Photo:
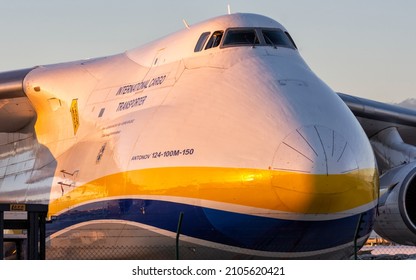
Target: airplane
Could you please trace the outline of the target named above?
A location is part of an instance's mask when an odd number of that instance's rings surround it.
[[[35,67],[0,73],[0,202],[48,204],[46,257],[70,259],[98,258],[113,259],[172,259],[178,235],[180,257],[186,259],[349,259],[366,241],[373,229],[381,236],[400,244],[416,245],[416,166],[415,111],[334,91],[313,72],[304,60],[288,31],[277,21],[260,14],[235,13],[209,19],[142,46],[111,56]]]

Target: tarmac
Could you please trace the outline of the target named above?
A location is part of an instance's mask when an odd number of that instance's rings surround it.
[[[365,246],[360,250],[358,255],[358,259],[367,260],[416,260],[416,246],[388,245],[389,246],[381,245],[376,245],[374,246]]]

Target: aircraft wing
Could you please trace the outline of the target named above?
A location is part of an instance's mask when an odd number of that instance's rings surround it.
[[[34,109],[25,94],[23,88],[23,81],[25,77],[33,68],[19,70],[0,73],[0,132],[14,132],[19,130],[26,126],[31,121],[35,118],[36,114]]]
[[[390,127],[396,127],[404,142],[416,146],[416,110],[406,108],[395,105],[379,102],[363,98],[353,96],[342,93],[337,93],[351,110],[358,120],[370,139],[379,132]]]

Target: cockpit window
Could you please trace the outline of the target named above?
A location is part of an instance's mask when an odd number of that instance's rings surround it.
[[[203,48],[210,34],[210,32],[205,32],[201,34],[200,38],[199,38],[195,47],[194,52],[200,52]]]
[[[280,29],[276,28],[263,28],[259,27],[250,29],[246,28],[232,28],[227,30],[223,42],[222,47],[250,46],[254,47],[258,45],[262,46],[284,47],[289,48],[296,49],[296,46],[293,41],[289,34]]]
[[[285,33],[290,40],[295,49],[297,49],[297,47],[294,41],[291,36],[288,32],[285,32]]]
[[[206,49],[214,48],[220,45],[223,34],[223,31],[215,31],[212,35],[207,44],[205,48]]]
[[[266,44],[269,45],[276,47],[281,47],[296,48],[291,39],[286,33],[279,29],[271,29],[269,30],[262,30],[262,33]]]
[[[224,36],[224,31],[214,31],[210,37],[211,32],[205,32],[201,34],[194,49],[194,52],[199,52],[205,49],[205,50],[217,47],[221,45],[221,48],[226,47],[251,46],[251,47],[260,46],[271,46],[275,48],[282,47],[294,49],[297,49],[296,45],[288,33],[278,28],[263,28],[259,27],[245,28],[237,27],[239,28],[233,28],[227,29]]]
[[[253,29],[236,29],[234,30],[230,30],[226,33],[226,37],[224,41],[223,46],[238,45],[251,45],[249,46],[258,45],[260,42],[258,36],[256,35],[256,31]]]

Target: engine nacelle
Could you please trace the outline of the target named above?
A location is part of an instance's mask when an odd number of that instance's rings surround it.
[[[416,161],[411,163],[394,168],[384,174],[380,178],[380,197],[378,211],[379,214],[376,219],[374,229],[381,237],[402,245],[416,245]]]

